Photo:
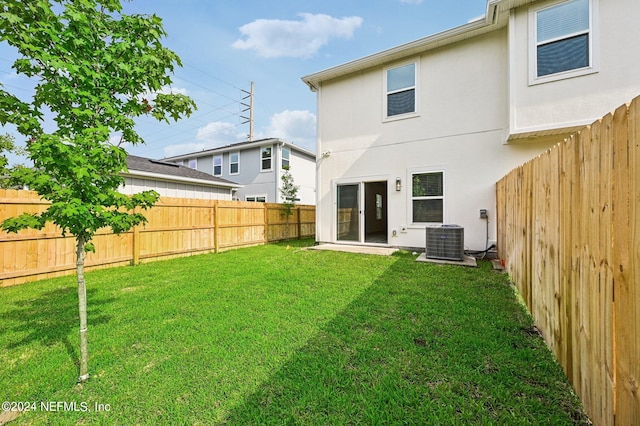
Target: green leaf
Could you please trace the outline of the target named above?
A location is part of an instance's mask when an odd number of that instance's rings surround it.
[[[98,229],[111,226],[115,232],[124,232],[145,221],[144,215],[131,211],[138,207],[144,210],[152,206],[158,199],[158,194],[151,191],[129,197],[117,192],[124,179],[119,174],[126,169],[126,151],[109,143],[111,134],[120,134],[128,142],[134,144],[143,142],[135,127],[135,118],[150,111],[138,100],[171,84],[170,72],[181,63],[176,54],[163,46],[160,39],[166,35],[159,16],[123,15],[120,0],[31,0],[5,0],[0,8],[0,39],[16,50],[19,55],[13,66],[17,73],[33,79],[36,83],[34,95],[28,102],[3,88],[0,92],[0,125],[12,124],[29,142],[26,149],[34,168],[15,170],[13,179],[22,181],[52,203],[44,213],[7,219],[1,228],[13,233],[26,228],[42,228],[46,222],[53,222],[66,233],[71,233],[86,243],[89,250],[96,249],[89,242]],[[177,94],[158,94],[151,107],[151,116],[161,121],[176,120],[191,114],[197,106],[189,97]],[[44,115],[41,111],[50,111],[55,118],[55,129],[44,133]],[[0,168],[7,165],[0,155]]]
[[[22,22],[22,19],[18,16],[14,14],[6,12],[2,12],[4,13],[0,13],[0,19],[2,19],[6,20],[9,24],[13,25]]]

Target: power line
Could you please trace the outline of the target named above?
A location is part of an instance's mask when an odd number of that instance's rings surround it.
[[[229,86],[238,90],[243,90],[231,83],[227,82],[224,80],[218,77],[200,69],[194,66],[183,62],[184,65],[197,71],[205,75],[215,79]]]
[[[203,85],[186,79],[180,76],[176,76],[176,78],[190,84],[204,89],[217,95],[233,101],[236,102],[240,101],[238,99],[234,99],[228,96],[215,91]]]
[[[183,63],[186,67],[240,92],[237,98],[213,89],[212,86],[193,81],[178,74],[172,75],[176,80],[181,81],[190,86],[199,88],[220,98],[231,101],[219,106],[207,99],[197,96],[189,95],[197,104],[208,106],[202,113],[195,112],[192,116],[183,119],[172,125],[172,129],[162,128],[156,126],[163,124],[158,122],[146,122],[144,116],[136,119],[138,127],[142,125],[152,129],[150,133],[144,135],[145,139],[153,138],[153,143],[157,143],[177,136],[173,131],[178,127],[185,136],[173,142],[179,144],[188,141],[195,141],[195,136],[193,132],[212,122],[221,122],[232,117],[238,117],[244,121],[226,128],[226,129],[235,128],[245,124],[249,124],[249,139],[253,138],[254,113],[255,109],[253,82],[251,82],[251,90],[247,91],[219,77],[190,64]],[[10,84],[3,84],[8,88],[32,94],[34,90]],[[205,118],[219,112],[223,112],[228,114],[213,120]],[[156,136],[167,132],[172,133],[157,139]],[[232,111],[230,107],[238,104],[238,111]],[[12,63],[14,62],[4,58],[0,58],[3,62]],[[27,79],[30,83],[35,84],[32,79],[16,74]],[[245,112],[249,112],[249,117],[242,116]],[[15,74],[15,71],[11,70],[6,74]],[[148,152],[160,148],[149,148]]]

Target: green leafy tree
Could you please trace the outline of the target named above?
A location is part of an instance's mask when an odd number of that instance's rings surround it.
[[[8,186],[9,182],[9,176],[11,173],[12,168],[9,167],[9,161],[6,155],[7,154],[11,153],[19,155],[24,155],[24,150],[19,147],[15,144],[15,138],[9,134],[0,135],[0,188],[4,188]]]
[[[15,170],[13,177],[38,192],[41,197],[52,202],[46,212],[6,219],[2,224],[4,231],[15,232],[27,228],[42,229],[48,221],[58,225],[64,234],[73,234],[76,240],[77,272],[80,326],[80,383],[88,379],[86,288],[84,276],[84,253],[95,250],[91,242],[98,228],[110,227],[115,233],[122,233],[146,220],[140,211],[153,206],[159,195],[152,190],[128,197],[117,191],[123,180],[120,173],[126,170],[126,154],[122,143],[138,144],[144,142],[135,129],[135,118],[148,114],[159,120],[167,121],[189,115],[195,107],[193,101],[185,95],[163,93],[171,83],[171,74],[180,61],[176,54],[162,45],[161,40],[166,35],[160,18],[154,15],[125,15],[119,0],[0,0],[0,41],[14,47],[19,55],[12,68],[37,82],[30,101],[24,101],[0,87],[0,124],[12,123],[27,140],[26,152],[34,167]],[[55,130],[48,133],[43,128],[45,116],[53,116]]]
[[[289,224],[290,218],[293,214],[293,211],[299,188],[299,186],[295,185],[293,177],[291,174],[289,166],[283,166],[283,173],[281,177],[282,185],[280,189],[281,194],[284,200],[282,213],[286,216],[285,240],[289,240]]]

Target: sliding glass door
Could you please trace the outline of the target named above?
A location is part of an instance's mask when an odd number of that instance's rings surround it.
[[[384,244],[388,243],[387,198],[387,181],[376,181],[372,182],[366,182],[343,184],[337,185],[336,239],[339,242],[356,242],[361,243]]]
[[[337,241],[360,241],[360,184],[348,184],[346,185],[338,185],[337,190]]]

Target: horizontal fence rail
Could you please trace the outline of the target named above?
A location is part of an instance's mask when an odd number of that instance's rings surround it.
[[[87,254],[86,265],[88,270],[214,252],[284,240],[289,239],[311,238],[315,236],[315,206],[295,205],[287,218],[282,204],[213,200],[170,198],[163,197],[150,209],[143,212],[149,222],[117,236],[108,229],[99,231],[93,240],[96,252]],[[0,232],[0,287],[8,286],[41,279],[71,274],[75,272],[75,241],[73,236],[62,237],[60,229],[50,223],[42,230],[23,230],[16,234]],[[40,199],[37,193],[29,191],[0,189],[0,221],[25,213],[37,213],[45,211],[49,203]]]
[[[499,254],[549,346],[568,376],[595,425],[640,425],[640,97],[621,107],[529,162],[515,169],[497,183],[498,223],[498,246]]]

